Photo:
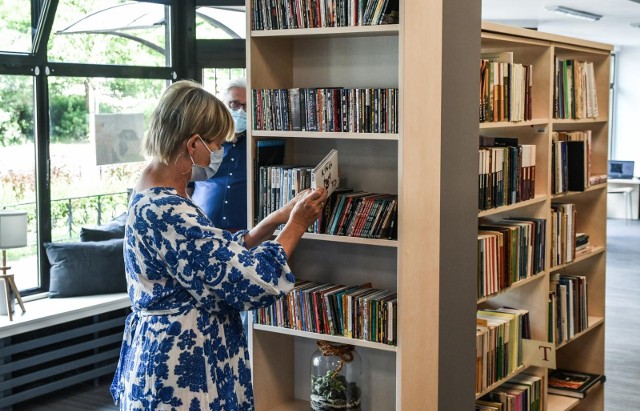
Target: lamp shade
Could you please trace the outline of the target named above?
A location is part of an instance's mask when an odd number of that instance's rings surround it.
[[[27,245],[27,211],[14,211],[0,210],[0,249],[6,249],[24,247]]]

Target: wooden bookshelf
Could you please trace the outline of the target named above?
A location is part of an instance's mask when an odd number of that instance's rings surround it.
[[[589,233],[596,250],[561,269],[589,277],[589,316],[597,320],[590,327],[557,351],[558,366],[596,373],[604,373],[604,305],[606,222],[606,191],[598,187],[559,198],[551,195],[551,132],[560,129],[594,129],[592,168],[594,174],[606,173],[609,46],[590,42],[480,22],[480,3],[462,0],[400,1],[400,24],[389,27],[362,27],[251,31],[247,40],[247,72],[249,89],[305,87],[399,88],[399,133],[391,135],[347,133],[248,131],[250,152],[257,138],[288,138],[286,164],[315,164],[331,147],[339,150],[341,173],[348,187],[374,192],[399,194],[398,240],[375,241],[306,234],[289,263],[299,279],[354,285],[372,281],[375,287],[398,291],[398,346],[393,348],[357,343],[368,385],[362,408],[373,411],[437,409],[472,409],[475,398],[475,312],[480,304],[522,307],[530,311],[533,339],[547,340],[547,301],[550,284],[550,227],[547,231],[547,268],[535,278],[479,302],[476,296],[477,219],[517,216],[550,219],[551,201],[573,201],[580,212],[576,231]],[[269,411],[308,409],[310,358],[321,335],[257,325],[249,331],[256,409]],[[514,136],[526,144],[536,144],[536,198],[510,206],[477,212],[477,178],[478,134],[489,136]],[[514,51],[514,61],[534,65],[533,120],[519,123],[478,123],[478,61],[480,49]],[[594,60],[600,117],[574,121],[553,119],[553,56]],[[577,403],[574,409],[603,410],[604,389]],[[248,186],[249,202],[253,205],[253,182]],[[555,409],[555,399],[549,398],[545,409]],[[534,368],[531,372],[546,376],[546,371]],[[337,343],[345,340],[326,336]],[[254,108],[248,107],[249,119]],[[252,2],[245,3],[249,12]]]
[[[606,184],[593,185],[580,192],[552,193],[552,131],[592,130],[591,175],[606,174],[608,142],[609,70],[611,47],[607,45],[490,23],[482,23],[482,51],[513,51],[514,63],[530,64],[534,65],[533,100],[533,120],[521,122],[480,123],[480,136],[518,137],[520,144],[536,144],[536,195],[534,199],[499,208],[480,211],[478,217],[495,219],[504,216],[547,218],[547,264],[544,272],[500,292],[477,301],[478,307],[506,305],[529,310],[531,318],[532,338],[538,340],[548,340],[548,293],[552,274],[557,272],[586,276],[588,288],[588,327],[556,348],[557,367],[593,373],[604,373],[605,276],[606,242]],[[599,114],[596,118],[576,119],[553,119],[554,101],[554,63],[556,57],[592,61],[594,66]],[[577,255],[572,262],[551,267],[551,209],[552,203],[574,203],[577,211],[575,232],[589,233],[592,248],[586,253]],[[544,409],[552,411],[579,410],[604,410],[604,389],[600,389],[583,400],[547,394]],[[546,371],[538,369],[536,375],[547,375]]]
[[[475,361],[474,319],[476,286],[473,281],[476,249],[477,191],[475,174],[477,151],[472,142],[477,138],[477,56],[480,45],[481,3],[462,0],[400,1],[399,25],[282,30],[249,31],[247,38],[247,76],[249,90],[301,87],[399,88],[399,132],[394,134],[273,131],[247,130],[250,153],[257,139],[287,138],[286,164],[316,164],[332,147],[339,151],[341,185],[360,190],[398,195],[398,240],[374,240],[306,233],[289,262],[298,279],[350,285],[372,282],[373,287],[398,291],[398,347],[259,325],[252,326],[249,334],[256,409],[264,411],[309,409],[310,360],[318,338],[354,344],[362,359],[366,388],[361,409],[374,411],[434,409],[471,409],[475,396],[473,380]],[[246,1],[248,27],[251,27],[253,1]],[[249,210],[253,210],[253,183],[248,184]],[[248,107],[248,119],[253,118],[253,107]]]

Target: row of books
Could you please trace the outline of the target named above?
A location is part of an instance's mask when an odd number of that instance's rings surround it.
[[[302,331],[341,336],[392,345],[397,345],[397,292],[373,288],[368,284],[360,286],[351,286],[303,281],[297,281],[293,290],[270,306],[255,311],[255,321],[259,324],[282,327]]]
[[[591,185],[591,130],[583,131],[560,131],[552,133],[552,193],[556,194],[569,191],[583,191]]]
[[[519,374],[501,385],[476,401],[475,407],[475,411],[543,411],[545,402],[544,399],[544,391],[545,377],[526,374]]]
[[[554,118],[565,119],[574,119],[595,118],[599,114],[594,70],[594,66],[593,62],[575,60],[573,59],[563,59],[556,57],[554,67],[555,71],[554,92]]]
[[[252,30],[261,30],[289,29],[306,28],[357,26],[388,24],[398,24],[399,0],[252,0]]]
[[[549,297],[551,307],[550,312],[550,323],[553,327],[554,337],[553,339],[558,345],[572,338],[578,333],[588,328],[588,310],[587,281],[585,276],[560,274],[552,274],[550,283],[551,289]]]
[[[253,118],[253,129],[258,130],[341,132],[366,133],[398,133],[398,88],[291,88],[289,89],[260,89],[252,90]]]
[[[490,309],[478,310],[477,314],[476,331],[476,392],[480,392],[496,382],[504,378],[523,364],[522,351],[522,339],[530,339],[529,311],[502,307],[494,310]]]
[[[500,52],[496,53],[483,53],[480,65],[480,122],[526,121],[532,119],[532,110],[533,66],[513,63],[513,52]]]
[[[478,235],[478,298],[494,294],[518,281],[528,278],[545,270],[546,219],[514,218],[480,224]]]
[[[535,196],[536,145],[517,145],[517,139],[503,138],[490,138],[482,137],[479,152],[479,189],[478,206],[480,210],[485,210],[531,199]]]
[[[334,204],[328,204],[331,208],[324,231],[319,232],[332,235],[367,238],[386,239],[397,239],[397,216],[398,196],[393,194],[380,194],[361,191],[351,192],[347,189],[337,190]],[[321,221],[320,230],[323,225]]]
[[[551,243],[551,267],[571,262],[575,259],[575,242],[576,208],[575,204],[569,203],[562,204],[560,203],[552,203],[551,228],[552,228]]]
[[[393,239],[397,238],[397,194],[383,194],[358,191],[348,188],[336,187],[330,197],[320,218],[312,226],[309,231],[313,233],[366,238],[379,238]],[[300,192],[313,186],[313,167],[277,165],[278,166],[264,166],[259,168],[257,207],[259,220],[286,204]],[[330,184],[337,184],[337,178],[325,178]]]

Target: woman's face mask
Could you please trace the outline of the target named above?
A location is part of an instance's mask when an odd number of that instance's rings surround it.
[[[224,155],[224,149],[222,146],[219,150],[211,151],[207,145],[202,138],[198,136],[204,145],[206,149],[210,152],[210,162],[208,166],[200,166],[196,164],[192,157],[192,170],[191,181],[202,181],[207,180],[211,178],[215,175],[219,168],[222,162]]]

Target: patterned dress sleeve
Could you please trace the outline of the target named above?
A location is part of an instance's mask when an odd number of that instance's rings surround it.
[[[244,247],[244,232],[233,235],[227,231],[213,227],[205,216],[189,202],[175,197],[166,197],[153,200],[147,210],[138,210],[134,224],[138,235],[143,235],[145,246],[155,249],[153,254],[162,256],[165,264],[158,264],[158,271],[166,271],[168,267],[170,276],[183,287],[204,306],[214,309],[225,309],[225,304],[237,310],[253,309],[269,305],[292,289],[295,279],[286,261],[286,255],[280,244],[274,241],[268,241],[249,250]],[[171,280],[164,285],[169,288],[175,287]],[[153,264],[147,264],[147,276]],[[158,272],[158,276],[165,274]]]

